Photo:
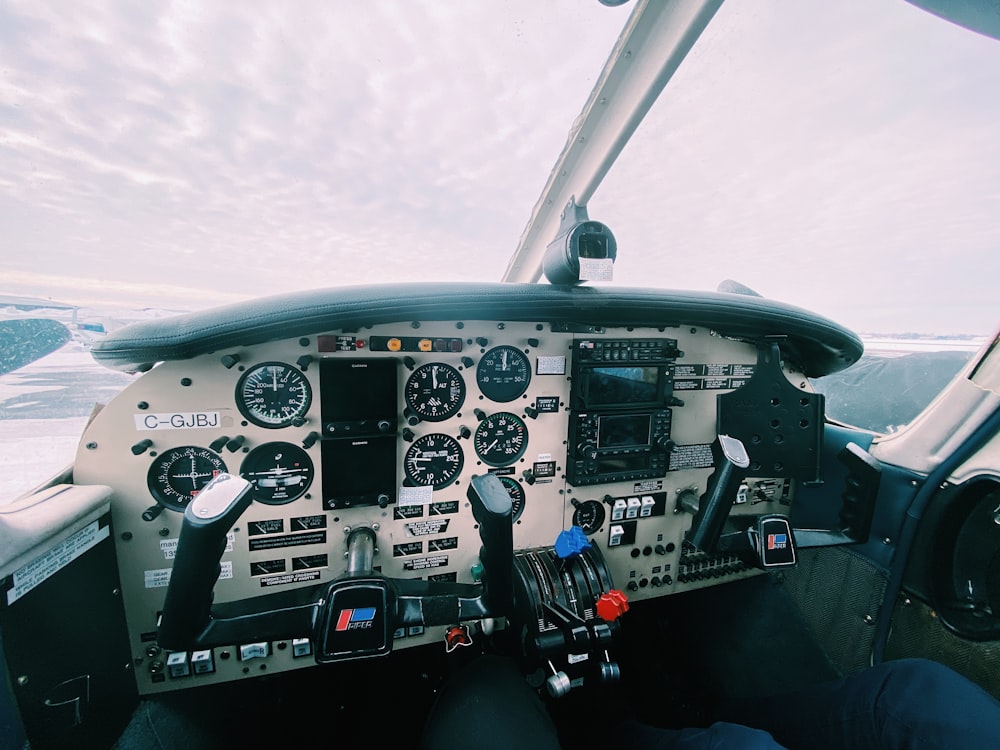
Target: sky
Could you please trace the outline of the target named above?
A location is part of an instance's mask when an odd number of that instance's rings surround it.
[[[0,294],[41,296],[78,304],[191,309],[298,289],[411,280],[499,280],[537,198],[632,6],[608,8],[593,0],[255,2],[51,2],[0,0]],[[861,332],[990,333],[1000,321],[993,285],[1000,257],[1000,42],[959,29],[899,0],[776,0],[764,4],[729,0],[716,16],[590,203],[590,217],[610,225],[619,242],[614,284],[712,290],[726,277],[742,281],[766,296],[806,307]]]

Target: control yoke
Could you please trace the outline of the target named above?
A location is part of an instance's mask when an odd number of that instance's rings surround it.
[[[690,530],[687,535],[688,541],[698,549],[705,551],[714,551],[717,547],[730,511],[736,498],[739,487],[746,476],[750,463],[750,459],[742,442],[738,439],[725,435],[719,435],[712,447],[715,469],[709,478],[707,490],[700,502]]]
[[[881,464],[855,443],[848,443],[837,456],[847,471],[847,487],[842,496],[839,529],[792,529],[788,516],[776,514],[757,517],[755,525],[736,532],[723,533],[728,517],[751,462],[744,445],[739,439],[726,435],[719,435],[712,448],[715,469],[709,478],[706,492],[696,504],[683,506],[696,512],[685,540],[698,550],[709,553],[722,552],[743,553],[753,551],[761,567],[766,569],[796,565],[796,548],[833,546],[866,542],[870,534],[881,475]]]
[[[228,531],[251,503],[251,483],[230,474],[220,474],[187,506],[158,630],[158,644],[171,651],[196,650],[218,646],[310,636],[316,647],[316,660],[326,662],[389,654],[395,630],[418,625],[454,625],[458,622],[506,616],[513,608],[513,546],[510,497],[500,480],[490,474],[473,477],[467,492],[482,540],[480,558],[484,568],[482,585],[387,578],[372,571],[376,539],[374,529],[359,526],[348,535],[348,571],[331,582],[213,606],[213,595]]]

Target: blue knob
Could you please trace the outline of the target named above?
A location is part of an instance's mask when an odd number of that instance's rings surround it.
[[[571,557],[579,554],[586,549],[590,549],[591,545],[582,528],[574,525],[568,530],[564,530],[560,532],[555,542],[554,548],[558,557],[563,559]]]

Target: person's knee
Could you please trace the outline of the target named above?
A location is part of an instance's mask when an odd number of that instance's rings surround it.
[[[691,741],[690,748],[711,748],[715,750],[785,750],[768,732],[738,724],[723,722],[716,722],[705,729],[693,730],[683,730],[690,733],[686,738],[682,732],[682,738]],[[682,741],[677,746],[678,750],[682,750],[690,745]]]
[[[952,699],[956,695],[971,690],[977,690],[973,684],[949,668],[935,661],[919,658],[912,658],[885,662],[872,669],[882,673],[882,684],[880,690],[880,700],[888,703],[898,709],[908,707],[914,711],[919,711],[937,697]]]

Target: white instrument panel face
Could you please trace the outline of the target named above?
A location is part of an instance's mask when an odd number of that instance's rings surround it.
[[[75,466],[75,483],[110,485],[116,547],[139,691],[147,694],[313,665],[308,632],[296,641],[244,644],[181,656],[159,651],[154,636],[186,504],[218,471],[240,474],[255,484],[255,500],[230,532],[214,601],[233,601],[330,581],[346,573],[346,530],[365,525],[376,529],[375,569],[386,576],[472,583],[481,542],[466,494],[472,475],[498,473],[511,493],[515,516],[513,538],[517,550],[552,545],[560,532],[577,522],[606,557],[616,586],[634,600],[663,596],[756,573],[730,560],[684,552],[683,539],[693,517],[682,502],[702,495],[712,470],[709,446],[716,437],[716,396],[735,390],[753,375],[757,347],[698,328],[614,329],[592,333],[555,332],[549,324],[490,321],[419,322],[380,325],[358,331],[334,331],[249,346],[239,345],[188,360],[161,363],[131,384],[95,417],[81,440]],[[655,413],[670,442],[668,465],[644,477],[646,454],[611,448],[635,443],[634,434],[617,442],[602,433],[597,474],[583,481],[589,446],[579,444],[587,411],[574,404],[574,359],[583,344],[626,341],[642,346],[662,340],[675,341],[677,353],[660,371],[677,402],[662,408],[618,409],[620,415]],[[794,496],[794,480],[762,477],[746,480],[733,514],[787,513]],[[394,649],[443,640],[444,627],[397,631]],[[804,376],[785,373],[795,388],[808,389]]]

